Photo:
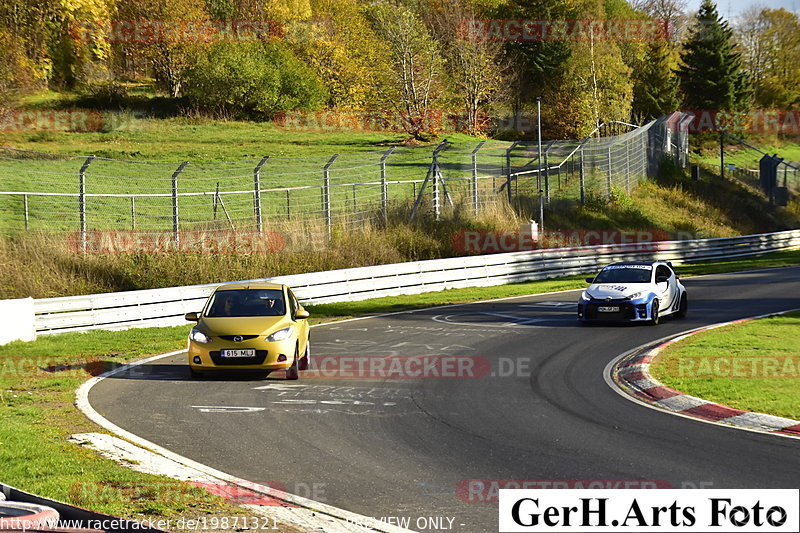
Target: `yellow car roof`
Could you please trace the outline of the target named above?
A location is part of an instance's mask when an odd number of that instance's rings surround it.
[[[282,290],[285,285],[267,282],[237,282],[235,283],[231,283],[219,286],[216,290],[218,291],[225,290],[260,289],[269,289]]]

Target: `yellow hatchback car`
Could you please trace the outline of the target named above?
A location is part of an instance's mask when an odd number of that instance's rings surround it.
[[[310,362],[310,351],[308,313],[300,304],[290,289],[284,285],[260,282],[242,282],[223,285],[217,288],[209,297],[201,313],[186,313],[185,319],[198,323],[190,332],[188,343],[188,360],[191,377],[201,377],[205,371],[220,371],[237,370],[262,371],[285,370],[287,380],[299,379],[299,371],[308,369]]]

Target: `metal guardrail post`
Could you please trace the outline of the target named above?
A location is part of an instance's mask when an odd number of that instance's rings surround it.
[[[173,174],[172,177],[172,203],[173,235],[173,239],[176,249],[180,246],[179,228],[179,216],[178,193],[178,177],[189,162],[182,162]]]
[[[28,231],[29,227],[29,215],[28,196],[26,193],[23,197],[24,219],[24,226],[26,231]]]
[[[473,214],[474,216],[478,216],[479,207],[477,165],[477,155],[478,153],[484,145],[486,141],[481,141],[471,153],[472,165],[472,178],[471,182]]]
[[[339,153],[332,156],[323,169],[323,210],[325,219],[327,236],[329,241],[332,237],[332,224],[331,207],[330,184],[330,174],[329,170],[331,166],[339,156]]]
[[[392,147],[380,158],[381,193],[381,206],[382,216],[384,224],[388,224],[388,188],[386,170],[386,159],[392,154],[396,147]]]
[[[260,170],[269,159],[269,155],[262,158],[254,170],[254,210],[256,221],[257,229],[259,236],[262,235],[263,229],[261,202]]]
[[[609,145],[607,150],[608,154],[608,164],[607,185],[607,189],[608,197],[611,198],[612,196],[612,154],[611,145]]]
[[[725,178],[725,174],[724,153],[724,132],[720,132],[720,174],[723,179]]]
[[[131,196],[130,198],[131,208],[131,230],[135,232],[136,226],[136,213],[135,200],[135,196]]]
[[[86,252],[87,227],[86,212],[86,178],[85,173],[95,157],[96,156],[92,155],[86,159],[81,168],[79,174],[79,200],[80,220],[81,242],[81,251]]]

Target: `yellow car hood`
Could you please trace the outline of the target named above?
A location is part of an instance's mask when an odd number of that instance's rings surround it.
[[[266,335],[278,330],[292,325],[292,321],[287,316],[268,316],[264,317],[221,317],[209,318],[205,317],[201,319],[202,330],[208,335],[212,336],[235,335]]]

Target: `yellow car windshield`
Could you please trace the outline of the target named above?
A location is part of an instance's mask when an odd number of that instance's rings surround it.
[[[283,291],[279,289],[237,289],[233,290],[221,290],[214,293],[205,316],[210,318],[231,317],[283,316],[286,312],[286,308],[283,296]]]

